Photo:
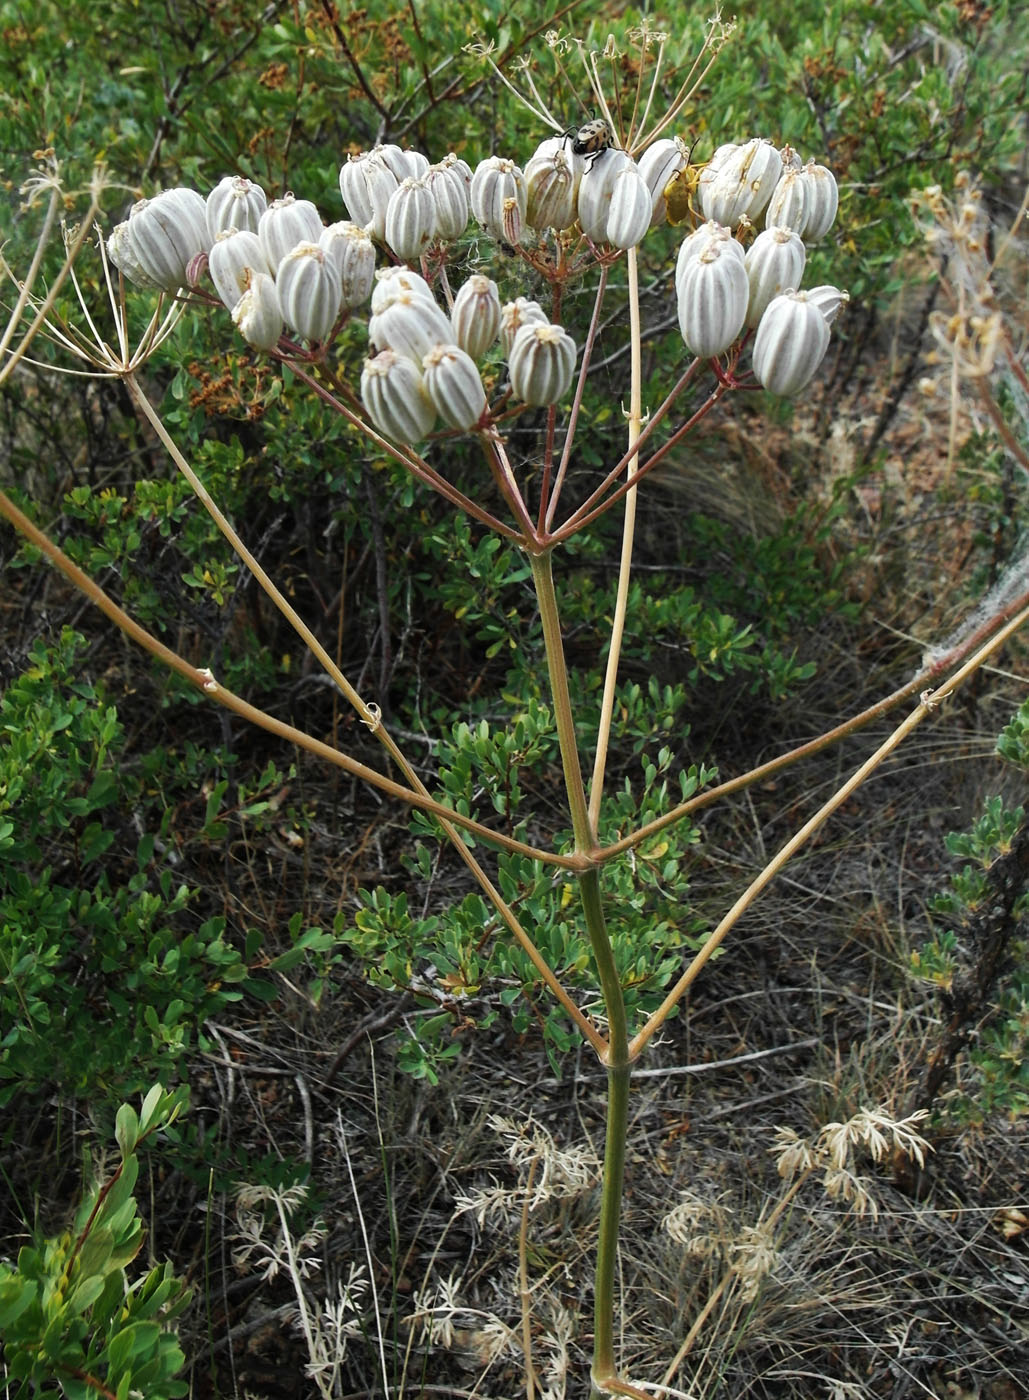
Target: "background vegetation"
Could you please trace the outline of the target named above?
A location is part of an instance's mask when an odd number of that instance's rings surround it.
[[[115,1279],[73,1313],[97,1328],[124,1295],[133,1327],[176,1307],[185,1382],[195,1396],[312,1395],[310,1310],[333,1340],[325,1394],[520,1395],[519,1246],[535,1287],[539,1392],[582,1394],[600,1084],[579,1063],[570,1033],[423,822],[206,706],[136,654],[6,530],[0,532],[0,1119],[3,1149],[0,1259],[90,1230],[120,1105],[157,1084],[191,1091],[136,1138],[119,1129],[152,1267],[132,1273],[139,1242],[127,1190],[95,1268]],[[623,1346],[633,1373],[656,1380],[684,1346],[672,1383],[691,1396],[1029,1396],[1025,858],[1025,643],[935,720],[786,873],[706,972],[634,1090]],[[978,401],[950,388],[927,331],[942,288],[909,192],[974,174],[994,219],[999,295],[1016,339],[1026,331],[1025,230],[1003,242],[1026,190],[1027,39],[1018,5],[812,4],[750,5],[684,131],[702,161],[721,140],[765,133],[833,166],[842,187],[841,215],[811,279],[848,287],[853,303],[815,388],[793,406],[754,396],[703,428],[642,492],[637,574],[611,763],[612,833],[660,804],[668,772],[696,763],[729,777],[857,712],[902,683],[1025,555],[1025,397],[1010,377],[993,385],[1018,460]],[[17,194],[39,151],[54,147],[74,189],[102,157],[123,189],[109,193],[109,224],[142,192],[238,172],[339,215],[338,163],[381,137],[441,155],[527,154],[543,134],[463,44],[487,40],[505,69],[555,27],[598,42],[636,22],[633,11],[439,3],[348,11],[328,5],[0,3],[0,153],[7,259],[22,266],[39,225]],[[509,817],[523,792],[545,813],[560,789],[540,635],[520,555],[488,541],[243,348],[225,318],[191,314],[147,373],[170,430],[217,500],[343,668],[409,738],[431,787]],[[117,382],[63,378],[41,365],[0,392],[0,481],[123,606],[236,689],[361,757],[371,745],[194,503]],[[735,892],[875,742],[864,734],[638,852],[632,913],[618,933],[622,976],[645,1005]],[[810,1183],[786,1187],[770,1152],[778,1125],[804,1137],[873,1104],[932,1110],[930,1160],[879,1163],[861,1219]],[[619,539],[602,521],[569,565],[565,622],[584,725],[599,704],[596,629],[611,608]],[[615,317],[604,327],[570,486],[584,495],[619,421],[625,350]],[[670,286],[675,230],[644,244],[647,366],[653,403],[681,351]],[[170,1377],[172,1353],[142,1331],[104,1336],[130,1376]],[[548,935],[556,962],[589,978],[583,933],[573,913]],[[777,1262],[752,1293],[737,1280],[760,1226]],[[0,1327],[27,1327],[36,1303],[0,1292]],[[504,872],[531,917],[537,875],[511,861]],[[473,487],[482,466],[455,446],[447,477]],[[69,1395],[89,1370],[56,1346]],[[502,294],[528,293],[514,258],[502,268]],[[19,1375],[14,1331],[4,1357],[12,1395]],[[358,365],[365,346],[348,330],[340,356]],[[704,30],[699,12],[681,35],[688,56]],[[486,256],[470,235],[464,265]]]

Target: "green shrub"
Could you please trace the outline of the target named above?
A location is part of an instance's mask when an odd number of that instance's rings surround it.
[[[52,647],[36,643],[28,670],[10,684],[0,701],[0,1091],[0,1102],[53,1085],[61,1094],[109,1097],[137,1091],[156,1077],[166,1078],[194,1047],[202,1021],[240,998],[249,973],[239,951],[225,939],[223,918],[198,919],[191,905],[191,893],[160,854],[164,832],[146,829],[147,808],[141,778],[123,763],[125,736],[116,711],[81,673],[85,641],[67,629]]]
[[[148,1400],[172,1400],[187,1393],[187,1384],[174,1378],[186,1360],[171,1324],[188,1302],[189,1292],[168,1263],[156,1265],[131,1284],[126,1271],[142,1247],[144,1233],[133,1192],[139,1171],[138,1149],[147,1139],[172,1123],[189,1102],[186,1088],[168,1094],[156,1085],[145,1096],[139,1114],[127,1103],[117,1113],[116,1136],[122,1160],[113,1174],[86,1194],[70,1229],[55,1238],[37,1238],[20,1249],[14,1265],[0,1261],[0,1332],[8,1394],[13,1400],[31,1395],[60,1393],[72,1400],[128,1400],[129,1395],[145,1395]]]

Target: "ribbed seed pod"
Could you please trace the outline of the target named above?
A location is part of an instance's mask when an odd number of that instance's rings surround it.
[[[129,222],[126,220],[116,225],[108,236],[106,242],[107,255],[111,263],[134,285],[152,289],[158,287],[158,283],[144,272],[135,252],[129,232]]]
[[[409,178],[418,179],[427,171],[429,162],[420,152],[404,149],[393,143],[380,143],[373,147],[369,154],[381,160],[391,171],[399,184]]]
[[[373,423],[386,437],[403,444],[416,444],[430,433],[435,425],[437,412],[425,389],[422,375],[416,362],[387,348],[365,362],[361,380],[361,399]]]
[[[187,285],[187,269],[193,258],[210,247],[205,204],[199,192],[181,187],[164,191],[150,199],[137,202],[130,211],[128,234],[138,266],[154,285],[171,292]]]
[[[808,191],[806,218],[800,234],[806,244],[816,243],[827,234],[836,218],[839,201],[838,187],[834,175],[827,167],[810,162],[804,167],[803,172]]]
[[[456,342],[474,361],[478,361],[495,342],[500,330],[502,312],[497,285],[484,275],[474,274],[461,287],[455,297],[450,317]]]
[[[452,242],[461,236],[467,227],[470,211],[468,184],[454,157],[452,161],[446,161],[430,166],[424,178],[432,198],[435,211],[434,237],[445,242]]]
[[[385,242],[401,260],[408,262],[416,261],[430,244],[434,233],[436,216],[435,205],[430,190],[423,179],[406,178],[391,195],[387,204],[384,229]]]
[[[408,164],[413,178],[422,179],[426,176],[430,167],[429,159],[422,152],[412,149],[405,152]]]
[[[367,152],[362,152],[356,155],[350,155],[340,169],[339,182],[343,203],[351,221],[366,230],[372,219],[373,213],[367,187],[366,168],[369,161],[380,159]]]
[[[283,314],[288,325],[302,338],[314,343],[321,343],[326,340],[339,314],[341,302],[341,278],[335,263],[318,244],[303,242],[291,250],[280,262],[276,274],[276,285]]]
[[[823,284],[806,290],[806,296],[809,303],[816,305],[823,315],[828,326],[832,326],[840,312],[849,301],[849,294],[845,291],[830,285]]]
[[[457,345],[437,345],[422,359],[425,389],[441,418],[450,426],[468,432],[479,422],[487,408],[486,393],[472,357]]]
[[[510,355],[516,335],[524,326],[532,324],[549,324],[549,319],[538,302],[519,297],[514,301],[506,303],[501,307],[501,316],[500,331],[506,354]]]
[[[262,245],[255,232],[231,228],[221,232],[216,236],[209,255],[209,271],[216,290],[223,303],[231,312],[248,285],[254,273],[261,272],[271,275],[273,270],[268,264]]]
[[[636,166],[634,165],[620,172],[613,181],[611,199],[608,217],[606,241],[615,247],[625,249],[636,246],[641,242],[651,223],[653,204],[650,189]]]
[[[765,213],[766,228],[778,227],[794,231],[799,234],[806,223],[808,210],[809,186],[802,169],[792,167],[785,171],[777,184]]]
[[[747,308],[749,285],[743,260],[731,252],[727,241],[712,241],[688,262],[677,288],[677,300],[679,324],[684,341],[694,355],[705,358],[721,354],[731,346],[743,328]]]
[[[666,218],[666,207],[664,191],[673,175],[686,168],[688,157],[687,149],[681,139],[677,138],[662,138],[654,142],[643,152],[638,161],[638,168],[647,184],[651,197],[651,227],[664,223]]]
[[[802,240],[798,234],[789,229],[769,228],[759,234],[744,256],[750,291],[745,325],[755,328],[768,305],[774,297],[787,290],[798,290],[802,278],[806,259],[806,251]]]
[[[704,203],[708,188],[713,184],[728,161],[740,148],[740,143],[722,143],[715,151],[711,158],[703,167],[699,175],[697,193],[700,210],[704,211]]]
[[[326,227],[319,239],[319,244],[335,264],[340,274],[341,286],[341,310],[350,310],[363,305],[371,294],[374,282],[376,255],[374,245],[363,229],[351,221],[340,221]]]
[[[589,164],[580,181],[577,205],[579,222],[585,236],[594,244],[608,242],[608,224],[615,179],[624,171],[636,168],[629,157],[623,150],[611,149]]]
[[[473,176],[470,189],[470,204],[473,215],[492,237],[501,241],[518,242],[525,219],[527,195],[523,171],[512,161],[493,156],[479,163]],[[516,233],[519,237],[512,239],[510,233]]]
[[[802,292],[784,294],[772,300],[761,320],[756,333],[753,352],[753,367],[756,378],[769,392],[789,397],[799,392],[810,382],[823,358],[829,343],[830,331],[820,307]]]
[[[789,170],[795,169],[798,170],[802,168],[803,164],[803,160],[797,151],[787,143],[780,151],[780,155],[784,174]]]
[[[528,323],[517,332],[509,356],[508,365],[513,394],[532,406],[548,406],[557,402],[568,391],[575,368],[576,350],[574,342],[561,326],[548,323]]]
[[[471,167],[464,159],[458,156],[453,152],[449,152],[440,164],[459,176],[464,181],[466,190],[470,191],[473,174]]]
[[[343,201],[351,219],[362,227],[372,236],[382,241],[385,233],[385,215],[390,196],[399,187],[399,180],[377,149],[348,159],[340,171],[339,181]]]
[[[272,202],[261,216],[258,226],[258,236],[264,249],[267,260],[272,269],[277,269],[280,262],[297,245],[304,242],[317,244],[323,231],[322,220],[315,205],[311,201],[297,199],[291,192]]]
[[[564,138],[556,137],[543,141],[527,163],[524,172],[527,192],[526,221],[531,228],[562,231],[572,226],[577,218],[577,194],[584,166],[584,158],[573,153],[569,144]]]
[[[244,177],[236,176],[225,176],[207,195],[206,204],[208,232],[213,241],[222,230],[233,229],[256,233],[261,216],[268,206],[267,196],[262,188]]]
[[[371,296],[371,311],[373,315],[383,310],[403,293],[407,292],[422,298],[436,308],[436,302],[430,286],[420,274],[404,266],[390,265],[379,270],[376,274]]]
[[[681,245],[677,258],[675,277],[675,287],[678,295],[681,280],[689,263],[711,243],[724,244],[728,255],[737,257],[741,263],[745,263],[745,254],[742,244],[735,239],[728,228],[713,221],[709,220],[686,237]]]
[[[255,348],[266,351],[275,348],[284,330],[284,321],[274,280],[269,274],[258,272],[252,276],[249,287],[244,291],[231,313],[234,322],[247,342]]]
[[[381,311],[373,314],[369,323],[369,338],[377,349],[390,348],[420,364],[424,356],[437,344],[453,344],[454,336],[450,322],[434,301],[424,299],[421,295],[408,291],[402,291]]]
[[[782,161],[778,151],[769,141],[755,138],[741,146],[723,161],[709,181],[702,180],[700,187],[702,209],[706,217],[733,228],[737,227],[745,217],[755,223],[770,200],[782,170]]]

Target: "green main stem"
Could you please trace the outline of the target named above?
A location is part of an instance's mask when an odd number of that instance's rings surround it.
[[[608,1018],[609,1040],[606,1061],[608,1089],[604,1162],[594,1285],[594,1344],[591,1374],[591,1396],[606,1394],[604,1383],[618,1377],[614,1344],[614,1307],[618,1241],[623,1189],[631,1065],[624,999],[605,922],[597,867],[577,876],[584,913],[598,970]]]
[[[605,1382],[617,1380],[614,1343],[614,1306],[618,1237],[624,1174],[631,1060],[624,997],[605,923],[598,864],[576,875],[607,1017],[608,1037],[605,1053],[597,1050],[609,1073],[605,1150],[594,1289],[594,1346],[590,1393],[597,1398],[605,1393]],[[586,804],[553,575],[550,550],[530,557],[542,621],[557,728],[577,854],[591,854],[597,850],[596,832]]]

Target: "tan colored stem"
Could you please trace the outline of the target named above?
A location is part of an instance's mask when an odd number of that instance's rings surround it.
[[[986,661],[989,656],[1029,619],[1029,607],[1025,607],[968,660],[936,691],[923,693],[918,706],[836,792],[782,848],[751,883],[725,916],[662,1003],[630,1043],[630,1054],[637,1056],[666,1019],[712,955],[741,916],[799,849],[924,719]]]
[[[539,1158],[533,1157],[530,1164],[523,1201],[518,1241],[519,1283],[523,1356],[524,1360],[527,1400],[535,1400],[536,1379],[532,1356],[532,1335],[531,1326],[532,1300],[528,1277],[528,1234],[531,1196]]]
[[[634,484],[626,493],[621,550],[614,611],[612,621],[589,803],[590,829],[597,831],[602,798],[621,648],[623,639],[631,572],[636,516],[637,490]],[[640,438],[642,417],[641,406],[641,350],[637,251],[634,246],[627,252],[628,302],[630,314],[630,407],[628,417],[628,441],[630,451]],[[634,453],[626,465],[626,480],[632,482],[637,474],[638,456]]]
[[[72,239],[67,243],[64,263],[42,301],[38,304],[32,321],[15,349],[10,350],[9,345],[31,293],[52,228],[56,212],[62,206],[60,192],[55,190],[52,195],[34,257],[24,282],[19,287],[19,295],[0,343],[0,356],[6,353],[10,358],[0,364],[0,385],[10,375],[47,319],[82,247],[99,206],[99,198],[95,191],[89,207]],[[12,271],[0,253],[0,268],[8,272],[15,284],[19,285]]]

